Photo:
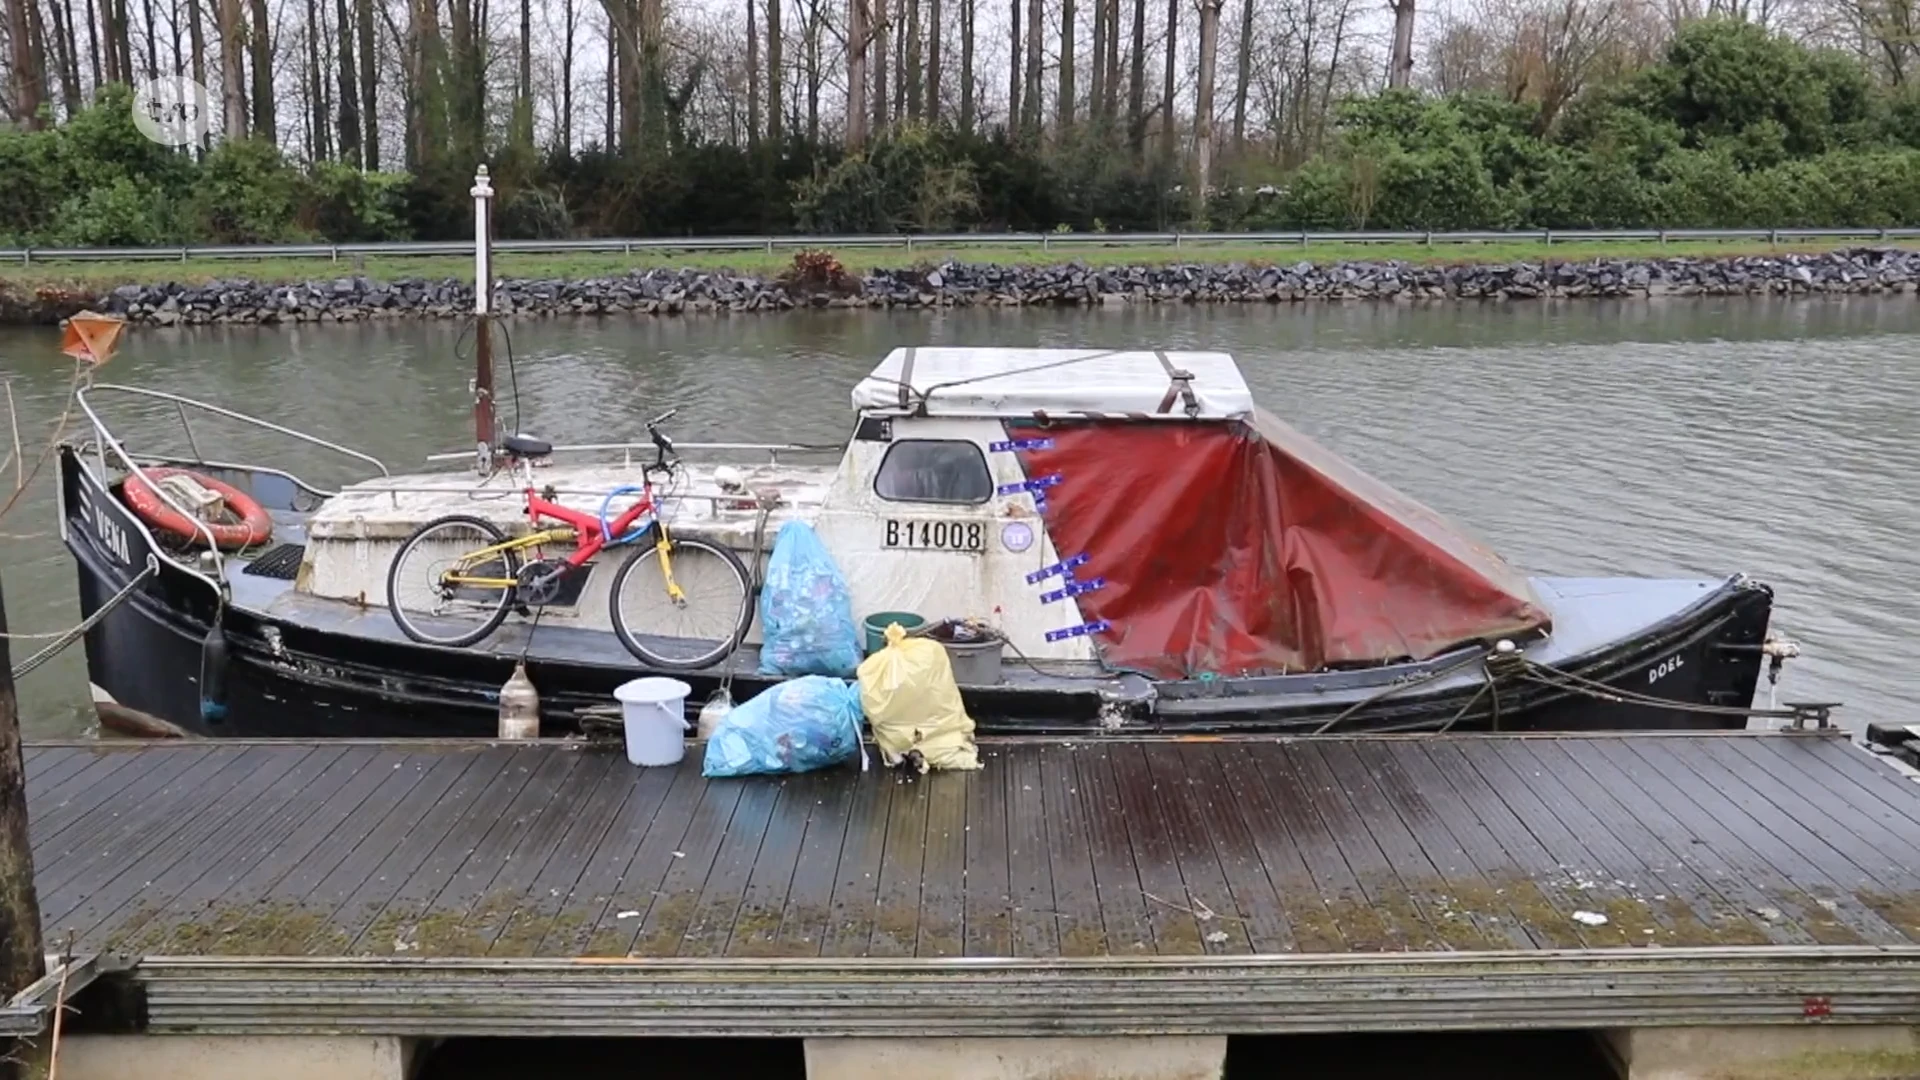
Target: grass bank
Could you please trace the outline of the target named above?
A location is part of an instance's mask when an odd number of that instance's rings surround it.
[[[1046,247],[954,246],[877,249],[854,248],[836,252],[848,270],[858,273],[952,262],[1040,267],[1076,261],[1095,266],[1195,264],[1280,264],[1399,260],[1412,263],[1445,265],[1686,257],[1702,258],[1823,253],[1839,249],[1832,241],[1772,244],[1751,242],[1515,242],[1435,245],[1331,243],[1306,245],[1252,244],[1184,240],[1179,246],[1105,245],[1089,241],[1061,241]],[[318,259],[203,259],[187,261],[45,262],[0,267],[0,289],[25,294],[41,289],[103,291],[125,284],[200,284],[221,278],[246,278],[264,284],[284,284],[354,275],[387,281],[403,278],[470,278],[473,260],[459,256],[374,256],[337,262]],[[501,253],[495,257],[500,277],[577,280],[656,268],[690,268],[772,276],[791,266],[792,252],[735,251],[731,252],[648,252],[631,254]],[[1917,241],[1887,241],[1886,246],[1920,247]]]

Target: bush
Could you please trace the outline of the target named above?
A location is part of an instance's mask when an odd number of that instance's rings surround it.
[[[819,178],[801,181],[793,205],[796,225],[804,232],[843,232],[950,231],[972,218],[979,205],[979,186],[972,163],[927,127],[908,127],[876,142],[866,153],[849,156]]]
[[[69,198],[60,205],[55,216],[60,225],[50,233],[43,233],[44,241],[58,246],[138,246],[163,244],[180,239],[167,211],[168,199],[154,186],[118,176],[106,185],[92,188]]]
[[[335,242],[374,242],[406,239],[404,193],[411,178],[405,173],[366,172],[342,163],[324,162],[315,169],[309,179],[306,204],[299,217],[305,230]]]
[[[284,159],[275,145],[250,139],[223,141],[209,153],[200,167],[187,208],[195,236],[218,243],[267,243],[306,239],[295,218],[306,196],[306,179]]]

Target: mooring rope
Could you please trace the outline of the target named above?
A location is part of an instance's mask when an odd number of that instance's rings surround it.
[[[1486,654],[1474,654],[1452,664],[1392,684],[1380,691],[1355,702],[1317,727],[1311,734],[1323,735],[1351,716],[1368,706],[1411,688],[1429,684],[1445,676],[1486,658]],[[1461,717],[1455,716],[1455,722]]]
[[[16,681],[39,667],[84,635],[129,597],[143,583],[159,571],[159,563],[157,557],[149,553],[146,567],[90,616],[72,628],[56,635],[8,635],[15,638],[26,637],[40,638],[52,636],[55,640],[12,669],[12,676]]]
[[[1480,660],[1484,660],[1485,683],[1446,721],[1422,721],[1371,729],[1375,731],[1436,729],[1441,734],[1454,728],[1487,695],[1492,694],[1496,731],[1499,708],[1499,681],[1508,678],[1616,704],[1719,717],[1751,719],[1824,721],[1827,705],[1811,705],[1763,708],[1687,702],[1614,687],[1516,653],[1495,651],[1394,684],[1351,705],[1316,728],[1312,734],[1323,735],[1363,709],[1410,688],[1425,685]]]
[[[1580,694],[1604,701],[1713,716],[1770,719],[1796,719],[1806,717],[1810,710],[1823,710],[1818,706],[1775,708],[1717,705],[1679,701],[1610,686],[1523,656],[1519,661],[1521,677],[1536,684]]]

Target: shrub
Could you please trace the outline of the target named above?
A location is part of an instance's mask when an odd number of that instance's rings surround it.
[[[306,203],[299,218],[304,229],[336,242],[374,242],[406,239],[404,192],[411,179],[405,173],[365,172],[343,163],[325,162],[316,167],[309,179]]]
[[[281,156],[277,146],[252,139],[222,141],[209,153],[201,165],[188,204],[189,219],[197,236],[217,243],[259,243],[289,241],[304,238],[295,218],[306,197],[306,179]]]

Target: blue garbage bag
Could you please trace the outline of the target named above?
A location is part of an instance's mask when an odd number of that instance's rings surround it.
[[[863,657],[860,630],[854,619],[848,586],[832,557],[809,525],[795,521],[783,525],[776,537],[758,604],[763,638],[758,671],[765,675],[828,675],[851,679]]]
[[[706,745],[702,774],[708,777],[732,777],[761,774],[799,773],[834,765],[862,753],[861,738],[862,712],[859,685],[827,676],[806,676],[773,686],[731,710],[714,729]]]

